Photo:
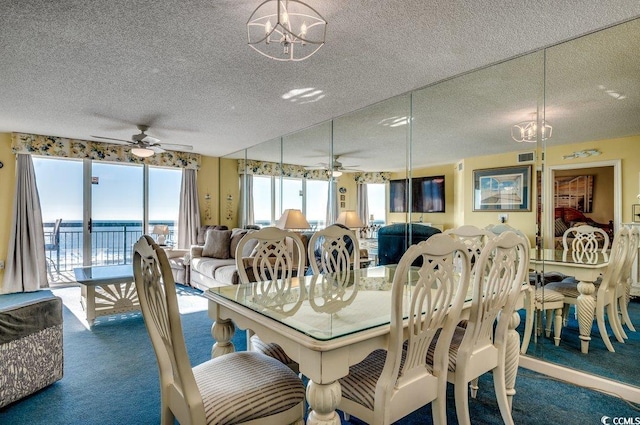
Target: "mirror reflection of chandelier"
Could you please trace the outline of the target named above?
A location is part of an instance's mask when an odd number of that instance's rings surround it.
[[[512,128],[512,138],[517,142],[537,143],[537,120],[532,120],[530,121],[526,121],[515,124]],[[552,134],[552,127],[547,121],[541,120],[542,127],[541,130],[541,140],[546,140],[550,138]]]
[[[295,0],[266,0],[255,9],[247,22],[248,40],[249,46],[263,55],[278,61],[301,61],[311,56],[321,48],[325,42],[326,28],[327,22],[316,10],[301,1]]]

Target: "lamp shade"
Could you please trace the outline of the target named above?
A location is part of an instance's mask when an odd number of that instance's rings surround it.
[[[364,227],[364,224],[357,213],[353,210],[348,210],[340,213],[336,221],[336,224],[341,224],[349,228],[360,228]]]
[[[167,225],[154,225],[152,232],[154,234],[161,235],[165,235],[169,234],[169,229]]]
[[[276,227],[283,229],[308,229],[311,227],[305,217],[299,209],[288,209],[283,212],[282,216],[278,219],[276,223]]]

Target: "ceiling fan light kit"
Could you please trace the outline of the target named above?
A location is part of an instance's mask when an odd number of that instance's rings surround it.
[[[266,0],[257,7],[247,21],[248,44],[252,49],[265,56],[278,61],[302,61],[316,53],[325,44],[326,28],[327,22],[315,9],[299,0]]]
[[[130,145],[132,154],[138,157],[145,158],[150,157],[157,153],[161,153],[166,152],[165,148],[175,147],[178,150],[191,150],[194,148],[190,145],[174,144],[161,144],[160,139],[150,136],[145,133],[150,127],[147,125],[136,125],[140,133],[132,135],[130,141],[121,139],[99,136],[90,136],[92,137],[111,141],[115,144],[123,144]]]
[[[145,148],[137,147],[131,149],[131,153],[136,156],[138,157],[145,158],[153,156],[155,153],[153,150]]]

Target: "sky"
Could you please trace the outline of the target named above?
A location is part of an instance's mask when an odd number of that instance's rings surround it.
[[[92,162],[92,176],[98,184],[92,184],[92,220],[118,220],[143,221],[143,166],[99,162]],[[83,210],[83,160],[60,159],[33,157],[34,166],[44,223],[52,222],[59,218],[68,221],[82,220]],[[181,183],[181,169],[149,167],[149,220],[177,220],[178,216],[180,187]]]

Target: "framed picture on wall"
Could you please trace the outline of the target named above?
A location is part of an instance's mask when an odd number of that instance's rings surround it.
[[[473,211],[531,211],[531,165],[521,166],[473,170],[474,203]]]

